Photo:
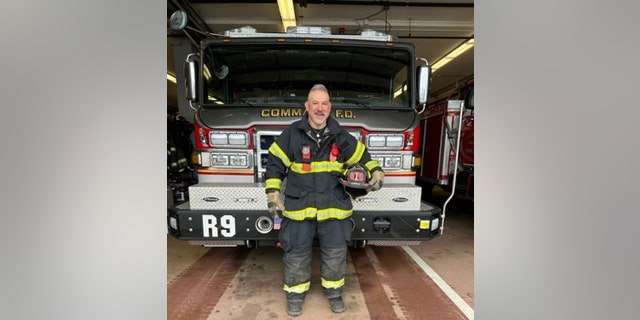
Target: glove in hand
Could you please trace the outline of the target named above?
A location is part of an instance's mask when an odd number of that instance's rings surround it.
[[[371,178],[369,182],[370,187],[370,191],[376,191],[382,188],[383,184],[384,177],[384,173],[382,170],[378,170],[374,172],[373,172]]]
[[[267,194],[268,204],[268,210],[274,220],[281,218],[278,214],[277,209],[284,211],[285,209],[284,205],[280,199],[280,193],[279,191],[275,191]]]

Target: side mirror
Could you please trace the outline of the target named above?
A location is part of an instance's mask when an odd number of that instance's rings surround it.
[[[474,90],[472,87],[468,93],[465,99],[465,108],[470,110],[474,109]]]
[[[169,24],[170,28],[174,30],[179,31],[183,30],[186,26],[188,21],[188,16],[186,12],[182,10],[178,10],[171,15],[169,20]]]
[[[417,70],[417,102],[421,105],[426,104],[429,96],[430,87],[431,67],[430,65],[420,65]]]
[[[200,58],[198,54],[193,53],[188,55],[184,64],[184,74],[186,94],[186,99],[191,102],[197,103],[198,101],[197,88],[198,90],[198,77],[200,69]]]

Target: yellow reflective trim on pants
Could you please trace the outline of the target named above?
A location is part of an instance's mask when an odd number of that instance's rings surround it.
[[[353,210],[346,210],[335,208],[328,208],[330,209],[318,210],[317,215],[317,219],[318,221],[322,221],[327,220],[332,218],[336,219],[341,220],[345,219],[351,216],[353,212]]]
[[[287,168],[291,165],[291,162],[284,151],[278,146],[276,142],[275,142],[269,147],[268,151],[276,157],[280,159]]]
[[[319,210],[317,208],[309,207],[304,209],[298,210],[285,210],[283,213],[284,216],[292,220],[301,221],[307,219],[311,219],[315,218],[319,221],[323,221],[328,219],[333,218],[341,220],[349,217],[353,214],[353,209],[347,210],[336,208],[330,208]]]
[[[365,150],[365,146],[362,142],[358,141],[357,140],[357,144],[356,149],[353,154],[346,162],[348,165],[353,164],[357,162],[361,159],[364,154]]]
[[[277,189],[281,189],[282,180],[277,178],[270,178],[265,181],[265,188],[269,189],[270,188]]]
[[[317,209],[313,208],[304,208],[306,209],[292,211],[294,210],[287,210],[283,211],[283,215],[288,218],[292,220],[300,221],[304,220],[308,218],[315,218],[317,213]]]
[[[310,281],[298,285],[292,286],[290,287],[285,284],[283,288],[285,292],[289,293],[293,293],[300,294],[304,293],[308,291],[310,287]]]
[[[344,286],[345,282],[345,279],[343,278],[339,280],[335,281],[332,281],[321,278],[322,282],[322,287],[328,289],[338,289]]]

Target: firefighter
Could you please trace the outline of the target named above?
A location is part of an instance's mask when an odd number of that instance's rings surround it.
[[[384,173],[378,162],[372,159],[364,144],[356,139],[344,129],[331,116],[331,105],[329,93],[324,85],[316,84],[310,89],[302,118],[283,131],[277,140],[270,146],[266,171],[266,190],[268,201],[268,210],[274,219],[282,218],[279,239],[283,252],[284,289],[287,301],[287,313],[292,316],[301,315],[305,294],[310,288],[313,239],[317,236],[320,249],[321,283],[332,312],[339,313],[345,310],[342,294],[345,283],[347,246],[350,239],[352,225],[349,219],[353,211],[351,199],[338,179],[347,166],[359,163],[368,170],[370,192],[382,188]],[[282,189],[284,200],[279,196]]]

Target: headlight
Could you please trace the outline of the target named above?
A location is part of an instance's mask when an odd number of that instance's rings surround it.
[[[209,133],[209,137],[210,145],[214,147],[248,147],[249,143],[249,138],[248,133],[244,132],[232,132],[217,131]]]
[[[230,155],[229,158],[229,162],[230,166],[237,167],[247,167],[248,162],[248,158],[247,155]]]
[[[230,133],[228,136],[229,145],[242,146],[247,146],[248,144],[248,137],[247,133],[242,132],[244,133]]]
[[[210,167],[237,168],[248,168],[250,161],[250,155],[247,153],[238,153],[218,152],[214,152],[210,154]]]
[[[210,139],[211,145],[216,146],[223,146],[228,144],[228,135],[224,133],[211,133],[210,135]]]
[[[370,148],[381,148],[385,147],[385,137],[383,136],[369,136],[367,146]]]
[[[211,166],[228,166],[229,164],[229,155],[225,154],[211,154]]]
[[[431,219],[431,223],[430,230],[433,231],[439,228],[439,218],[436,218],[432,220]]]
[[[412,163],[412,155],[406,152],[402,152],[399,154],[391,154],[383,153],[385,154],[372,153],[371,156],[372,159],[377,161],[384,170],[410,170]]]
[[[369,134],[367,137],[367,147],[374,149],[386,149],[401,150],[404,146],[404,134]]]
[[[390,156],[392,157],[388,157],[384,158],[384,167],[389,168],[401,168],[401,164],[402,164],[400,156]]]
[[[397,136],[398,135],[394,136],[387,136],[386,141],[386,146],[400,149],[403,145],[404,137],[403,135]]]
[[[169,220],[169,224],[172,229],[176,230],[178,229],[177,224],[177,219],[174,217],[170,217]]]

